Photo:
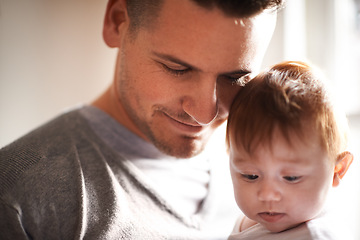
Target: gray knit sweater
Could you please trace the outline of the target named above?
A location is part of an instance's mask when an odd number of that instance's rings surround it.
[[[185,217],[173,210],[146,182],[138,169],[107,144],[95,133],[79,109],[60,116],[4,148],[0,152],[0,239],[211,239],[203,228],[208,224],[215,209],[211,187],[209,195],[198,214],[189,217]],[[217,240],[219,236],[211,236]]]

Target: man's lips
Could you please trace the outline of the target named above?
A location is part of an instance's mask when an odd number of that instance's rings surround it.
[[[275,222],[279,221],[279,220],[285,216],[285,214],[284,213],[268,212],[262,212],[258,214],[264,221],[272,223]]]
[[[197,123],[188,121],[179,120],[165,113],[164,112],[164,116],[168,119],[172,126],[174,126],[178,131],[186,133],[190,133],[195,134],[201,132],[203,129],[203,127]]]

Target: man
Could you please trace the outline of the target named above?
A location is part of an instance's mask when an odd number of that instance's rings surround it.
[[[114,81],[107,91],[92,104],[65,114],[2,149],[0,157],[0,239],[9,239],[210,239],[227,238],[228,231],[211,231],[216,224],[224,221],[228,217],[216,215],[219,204],[214,188],[216,172],[211,162],[201,154],[212,132],[227,119],[229,109],[234,96],[249,79],[250,74],[258,70],[275,25],[276,11],[281,4],[280,0],[247,1],[155,0],[110,0],[106,10],[103,33],[106,44],[119,49],[117,59]]]

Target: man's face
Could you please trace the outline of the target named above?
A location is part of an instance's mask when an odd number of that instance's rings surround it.
[[[251,155],[238,146],[235,146],[230,143],[230,170],[233,182],[236,201],[241,210],[251,219],[263,225],[269,230],[273,232],[280,232],[298,225],[314,218],[320,213],[325,203],[328,192],[332,185],[333,181],[335,163],[329,159],[327,152],[321,146],[320,140],[319,136],[314,128],[307,128],[303,130],[304,135],[304,139],[300,139],[297,134],[290,135],[289,139],[285,138],[279,129],[275,130],[271,143],[264,145],[260,144]]]
[[[119,59],[115,78],[118,106],[125,110],[130,124],[122,122],[133,131],[145,139],[150,141],[159,149],[165,153],[177,157],[191,157],[201,152],[213,131],[227,119],[230,105],[235,95],[241,88],[234,83],[237,79],[259,69],[265,51],[274,29],[276,15],[263,14],[250,19],[238,19],[227,17],[218,10],[206,10],[187,0],[181,1],[166,0],[153,27],[149,28],[140,28],[134,39],[128,28],[119,52]]]

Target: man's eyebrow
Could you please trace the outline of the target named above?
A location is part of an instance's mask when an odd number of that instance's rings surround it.
[[[177,64],[190,68],[194,70],[201,71],[200,69],[188,63],[173,56],[168,54],[164,54],[155,52],[152,52],[152,54],[159,58],[164,59],[162,60],[170,61]]]
[[[252,73],[252,71],[248,69],[239,69],[241,70],[237,70],[229,72],[221,73],[220,75],[228,76],[235,75],[243,75],[241,76],[247,75]]]

